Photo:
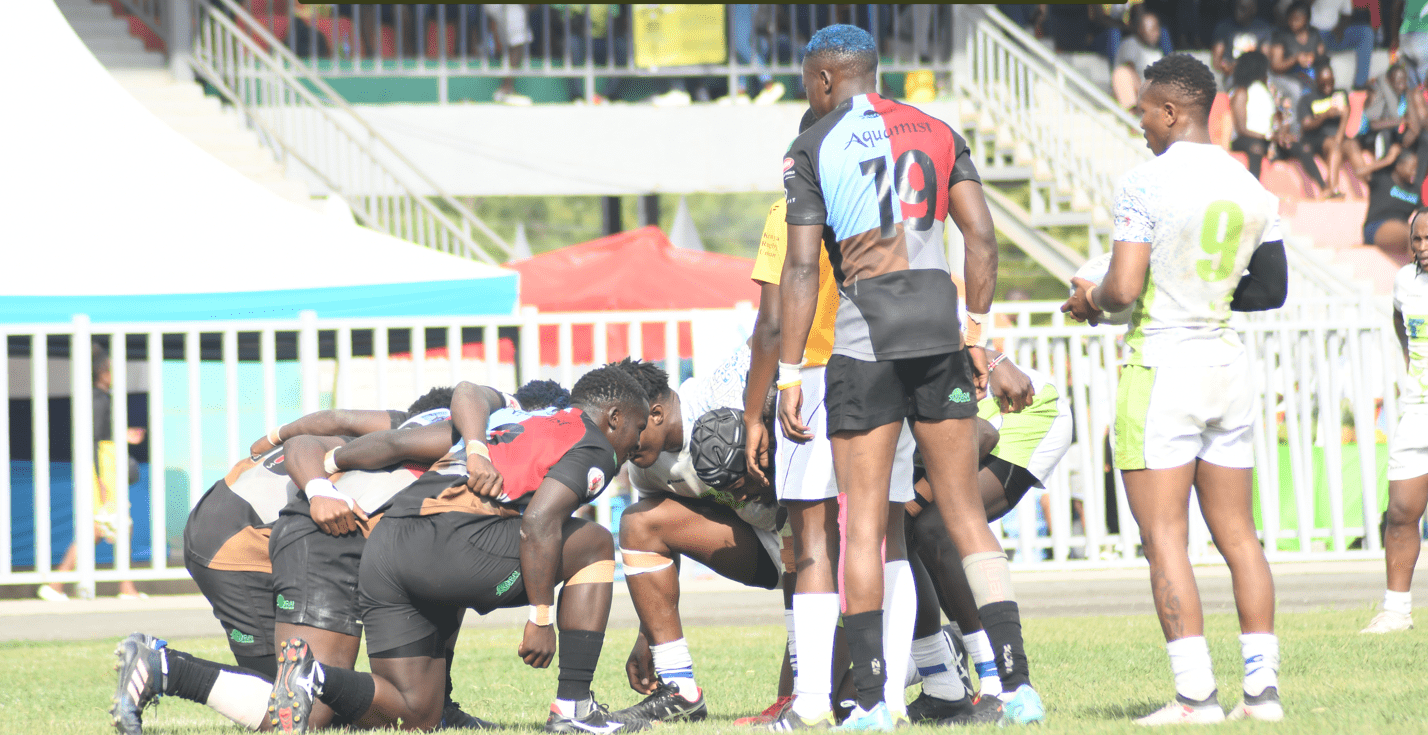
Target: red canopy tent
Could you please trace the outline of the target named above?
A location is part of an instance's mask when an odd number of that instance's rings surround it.
[[[521,273],[520,301],[546,312],[720,308],[730,308],[742,301],[756,303],[760,291],[750,278],[752,259],[675,248],[658,226],[647,226],[507,264]],[[589,325],[574,325],[572,337],[574,363],[585,364],[594,361],[593,328]],[[646,359],[665,360],[664,326],[659,323],[645,323],[641,334]],[[541,332],[541,362],[550,366],[558,362],[558,327],[546,325]],[[612,323],[607,331],[607,354],[612,358],[628,354],[628,329]],[[689,322],[679,324],[679,357],[693,357]]]

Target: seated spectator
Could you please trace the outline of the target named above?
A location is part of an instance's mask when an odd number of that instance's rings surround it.
[[[1092,49],[1102,51],[1113,67],[1121,45],[1126,35],[1134,32],[1148,8],[1141,0],[1126,3],[1105,5],[1095,4],[1086,6],[1089,19],[1093,29],[1099,29],[1092,42]],[[1157,21],[1161,29],[1157,38],[1151,45],[1157,46],[1163,54],[1170,54],[1173,50],[1171,35],[1163,22],[1163,15],[1156,13]]]
[[[1234,66],[1233,84],[1230,99],[1235,135],[1230,150],[1246,153],[1248,160],[1248,169],[1256,178],[1260,177],[1263,158],[1267,156],[1277,128],[1277,105],[1268,83],[1268,58],[1258,51],[1248,51],[1240,55]]]
[[[1227,81],[1233,78],[1236,61],[1247,52],[1267,53],[1270,38],[1274,31],[1273,26],[1256,16],[1257,8],[1256,0],[1236,0],[1233,17],[1222,21],[1214,28],[1212,49],[1212,66],[1221,73]]]
[[[533,41],[526,6],[522,4],[489,4],[484,6],[490,30],[496,41],[496,50],[503,64],[508,64],[510,69],[519,68],[523,63],[527,46]],[[532,98],[515,92],[515,80],[512,75],[502,79],[493,96],[495,102],[516,106],[530,106],[533,102]]]
[[[1388,155],[1371,166],[1369,203],[1363,228],[1364,242],[1378,247],[1397,262],[1406,264],[1410,232],[1408,219],[1419,205],[1420,195],[1412,181],[1418,166],[1418,157],[1415,152],[1395,144]]]
[[[1353,90],[1366,89],[1374,43],[1374,31],[1369,25],[1352,23],[1352,0],[1314,0],[1310,12],[1310,25],[1318,31],[1328,53],[1354,49],[1356,56]]]
[[[1402,64],[1395,64],[1381,77],[1371,84],[1356,135],[1346,139],[1344,145],[1345,155],[1351,169],[1362,180],[1373,170],[1363,157],[1367,150],[1376,160],[1382,160],[1395,143],[1411,149],[1417,141],[1421,129],[1423,101],[1421,95],[1408,95],[1408,73]]]
[[[735,4],[729,6],[731,14],[731,30],[736,59],[743,65],[755,63],[762,69],[769,65],[773,57],[775,40],[780,45],[780,56],[785,55],[791,43],[787,36],[780,34],[777,39],[770,38],[767,30],[772,23],[772,5]],[[766,70],[761,70],[757,77],[758,91],[753,103],[762,104],[771,104],[783,98],[787,91],[785,85],[777,80]],[[738,88],[732,95],[719,99],[737,103],[750,103],[750,91],[753,87],[754,78],[741,76],[738,80]]]
[[[1135,35],[1122,41],[1115,55],[1112,73],[1112,91],[1118,103],[1128,109],[1135,106],[1141,84],[1141,74],[1143,69],[1161,59],[1166,53],[1158,46],[1162,33],[1158,17],[1152,12],[1142,10],[1138,13],[1133,13]]]
[[[1314,61],[1324,54],[1324,42],[1318,31],[1309,24],[1310,8],[1305,0],[1296,0],[1286,11],[1284,25],[1275,31],[1271,38],[1268,56],[1274,82],[1289,96],[1296,99],[1313,87]]]
[[[1341,165],[1349,104],[1347,92],[1334,87],[1334,75],[1326,57],[1321,57],[1313,67],[1315,87],[1299,99],[1296,113],[1302,131],[1293,153],[1310,177],[1321,188],[1320,199],[1343,197],[1337,186],[1337,180]],[[1323,157],[1328,170],[1328,183],[1321,175],[1314,160],[1316,155]]]

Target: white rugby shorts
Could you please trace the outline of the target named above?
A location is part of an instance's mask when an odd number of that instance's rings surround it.
[[[1113,445],[1115,467],[1122,470],[1167,469],[1182,466],[1198,458],[1227,468],[1251,468],[1254,463],[1252,437],[1255,402],[1243,352],[1232,364],[1221,366],[1157,366],[1125,365],[1122,370],[1119,383]]]
[[[1399,418],[1393,439],[1390,443],[1387,472],[1387,480],[1392,481],[1409,480],[1428,474],[1428,412],[1410,411],[1402,414]]]

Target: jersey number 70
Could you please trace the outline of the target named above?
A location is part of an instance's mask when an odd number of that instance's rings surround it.
[[[1220,199],[1207,206],[1202,225],[1200,248],[1210,257],[1197,260],[1196,271],[1201,279],[1208,282],[1216,282],[1224,280],[1230,276],[1236,262],[1244,218],[1243,209],[1232,201]]]
[[[918,231],[929,230],[936,219],[937,204],[931,197],[937,193],[937,176],[934,163],[930,156],[920,150],[912,149],[899,156],[895,164],[894,176],[896,180],[898,197],[903,203],[912,204],[926,202],[926,211],[923,215],[909,219],[905,226]],[[879,212],[881,238],[892,238],[895,234],[891,181],[888,176],[885,157],[880,156],[860,162],[861,170],[864,175],[873,174]],[[922,177],[922,187],[914,188],[911,178],[911,170],[914,165],[919,166]]]

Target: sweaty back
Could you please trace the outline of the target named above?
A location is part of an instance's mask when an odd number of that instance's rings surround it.
[[[980,181],[965,141],[943,122],[912,107],[866,93],[842,103],[796,139],[783,163],[788,225],[823,225],[824,239],[840,292],[833,353],[867,361],[910,358],[952,352],[961,348],[955,291],[944,250],[943,229],[949,208],[949,189],[962,181]]]
[[[1114,204],[1114,241],[1151,244],[1148,280],[1134,307],[1126,342],[1133,350],[1130,363],[1151,366],[1178,365],[1216,366],[1230,364],[1244,349],[1237,333],[1227,325],[1231,299],[1255,249],[1262,243],[1280,240],[1277,200],[1239,163],[1217,145],[1176,142],[1157,158],[1133,168],[1119,185]]]

